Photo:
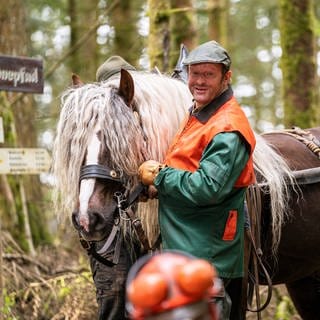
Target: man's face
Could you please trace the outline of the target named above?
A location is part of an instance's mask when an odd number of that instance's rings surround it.
[[[227,87],[230,80],[231,74],[230,70],[225,74],[223,75],[223,64],[205,63],[200,63],[198,64],[190,65],[189,68],[188,86],[195,100],[196,106],[198,108],[206,105],[215,98],[219,96]]]

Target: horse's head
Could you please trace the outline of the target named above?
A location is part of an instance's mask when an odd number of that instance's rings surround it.
[[[101,118],[101,121],[97,121],[93,131],[88,141],[85,157],[80,170],[79,181],[79,200],[72,214],[72,222],[75,227],[86,240],[100,240],[110,233],[115,223],[119,223],[119,219],[128,219],[122,216],[120,211],[125,205],[124,203],[133,187],[137,185],[137,179],[136,174],[139,163],[144,160],[143,155],[145,143],[135,105],[133,100],[134,94],[134,84],[131,76],[126,70],[121,71],[120,83],[118,88],[112,84],[106,89],[109,93],[108,100],[108,109],[117,109],[109,112],[104,116],[109,117],[109,121],[105,122],[105,118]],[[116,127],[120,125],[126,127],[135,136],[130,138],[125,137],[125,132],[119,132]],[[136,154],[141,154],[134,158],[139,160],[137,161],[132,159],[131,163],[124,163],[131,151],[129,148],[134,148]],[[74,79],[74,84],[79,85],[78,79]],[[132,143],[134,139],[137,143]],[[111,120],[112,113],[114,118]]]
[[[166,150],[174,135],[191,102],[191,95],[186,85],[179,81],[165,76],[138,72],[131,74],[125,70],[121,70],[121,76],[101,83],[83,84],[77,76],[73,75],[73,86],[62,95],[62,108],[59,120],[53,153],[54,165],[53,169],[57,184],[55,201],[57,208],[64,214],[73,207],[72,220],[75,227],[87,241],[98,241],[109,235],[114,225],[119,219],[119,207],[122,202],[129,199],[131,204],[132,196],[140,185],[137,174],[139,166],[146,160],[153,159],[159,161],[163,161]],[[153,206],[152,223],[147,222],[152,205],[148,204],[139,204],[139,210],[147,219],[142,219],[146,225],[152,225],[152,235],[155,229],[156,214]]]

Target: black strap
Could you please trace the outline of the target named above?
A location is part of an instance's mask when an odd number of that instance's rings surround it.
[[[109,267],[113,267],[116,263],[113,262],[105,258],[96,252],[95,245],[95,244],[96,243],[87,241],[81,237],[80,238],[80,242],[82,246],[87,252],[87,254],[92,256],[93,257],[101,263]]]
[[[129,195],[127,203],[127,207],[131,206],[137,199],[140,194],[146,187],[141,183],[137,185],[137,186]]]
[[[93,164],[91,165],[85,165],[81,167],[80,176],[80,181],[84,179],[93,178],[97,178],[110,180],[118,182],[122,182],[121,177],[120,179],[120,174],[116,172],[116,171],[105,166],[104,166],[97,164]]]

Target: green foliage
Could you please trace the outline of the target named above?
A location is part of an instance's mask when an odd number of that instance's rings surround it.
[[[0,312],[4,318],[4,319],[9,320],[19,320],[19,317],[16,317],[13,312],[13,309],[16,303],[16,295],[14,292],[9,294],[8,293],[6,289],[4,289],[2,293],[3,295],[3,305],[1,309],[0,307]]]
[[[275,318],[277,320],[291,320],[295,313],[295,309],[291,300],[288,296],[283,296],[282,295],[281,300],[277,306],[277,308]]]

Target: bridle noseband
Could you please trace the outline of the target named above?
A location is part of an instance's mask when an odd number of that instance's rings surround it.
[[[100,262],[108,266],[112,266],[118,263],[120,255],[122,240],[120,229],[119,219],[130,220],[145,251],[147,252],[151,250],[149,243],[145,235],[140,219],[136,216],[132,207],[133,207],[144,187],[140,182],[134,190],[130,192],[128,187],[118,172],[112,169],[107,166],[103,166],[99,164],[83,165],[80,171],[80,182],[84,179],[96,178],[114,181],[120,183],[125,191],[116,191],[114,194],[114,199],[117,205],[114,214],[114,222],[113,227],[110,233],[101,249],[96,250],[96,241],[87,241],[79,234],[80,238],[80,242],[84,249],[86,249],[89,255],[91,255]],[[107,259],[108,251],[115,239],[116,239],[112,261]]]

